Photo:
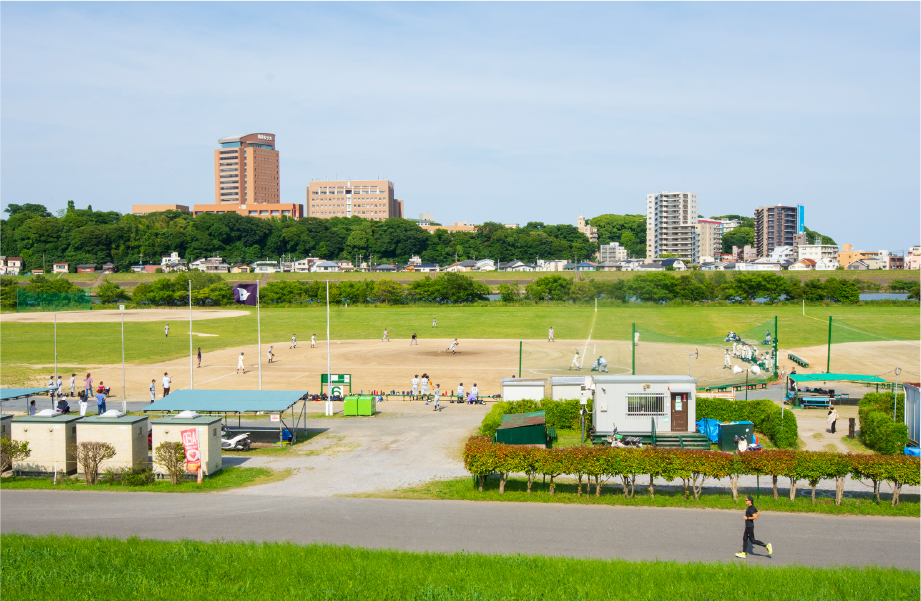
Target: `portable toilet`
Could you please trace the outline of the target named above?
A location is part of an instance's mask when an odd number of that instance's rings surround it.
[[[0,438],[10,438],[10,431],[12,419],[13,415],[4,414],[0,414]]]
[[[222,469],[221,434],[221,418],[197,415],[193,417],[177,416],[170,416],[154,420],[150,422],[152,434],[152,451],[154,459],[153,467],[154,473],[159,476],[168,475],[163,466],[156,463],[155,456],[158,445],[164,442],[183,442],[183,432],[195,431],[201,455],[202,475],[209,476]]]
[[[586,378],[583,376],[556,376],[550,378],[551,392],[551,398],[554,400],[566,400],[579,399],[582,387],[585,383]]]
[[[145,466],[149,464],[148,443],[148,420],[147,416],[118,415],[119,412],[112,411],[113,415],[106,414],[86,417],[77,424],[77,438],[82,442],[86,441],[103,442],[111,444],[116,450],[115,456],[102,462],[99,467],[103,470],[107,468],[126,469]]]
[[[501,378],[502,397],[504,401],[512,401],[528,399],[533,400],[540,400],[546,397],[545,391],[547,379],[543,379]]]
[[[30,456],[13,464],[13,470],[25,474],[45,475],[55,473],[72,474],[77,472],[77,464],[71,446],[77,442],[76,429],[76,422],[82,419],[79,415],[57,413],[52,415],[43,415],[16,417],[12,420],[11,431],[11,439],[22,442],[28,442]]]
[[[507,414],[502,416],[502,421],[494,436],[494,442],[516,445],[537,445],[551,448],[556,436],[555,429],[547,427],[545,421],[545,411],[514,414]]]

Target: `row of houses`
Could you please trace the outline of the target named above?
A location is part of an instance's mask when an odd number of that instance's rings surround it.
[[[10,257],[0,256],[0,275],[16,276],[22,274],[22,267],[23,261],[21,257]],[[97,265],[93,264],[79,264],[75,266],[75,273],[114,273],[118,270],[112,262],[103,263],[101,270],[97,270]],[[53,262],[50,274],[62,274],[71,273],[69,262]],[[29,272],[30,275],[45,275],[45,269],[34,269]]]

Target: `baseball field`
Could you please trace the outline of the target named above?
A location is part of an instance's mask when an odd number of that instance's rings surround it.
[[[637,374],[691,373],[703,384],[720,384],[739,377],[724,369],[722,339],[728,331],[743,332],[772,326],[776,315],[779,363],[788,373],[795,365],[787,358],[790,353],[811,363],[799,372],[824,371],[828,360],[828,322],[831,315],[836,326],[831,355],[831,371],[874,374],[889,378],[896,365],[909,375],[919,373],[919,313],[915,307],[866,306],[801,308],[794,306],[684,307],[634,306],[602,307],[572,306],[483,307],[479,306],[335,307],[330,311],[329,369],[334,373],[352,373],[353,390],[407,390],[412,376],[425,372],[446,391],[476,383],[484,394],[497,394],[501,377],[542,377],[568,374],[576,351],[584,374],[599,355],[605,358],[610,373],[630,373],[635,359]],[[80,384],[86,372],[111,386],[116,398],[122,397],[122,332],[124,328],[125,389],[128,401],[147,399],[149,382],[169,371],[175,391],[189,386],[192,379],[197,388],[258,389],[261,375],[262,388],[318,390],[320,374],[327,370],[326,310],[319,308],[262,308],[258,328],[256,310],[195,309],[191,313],[192,351],[202,350],[202,366],[190,368],[190,311],[177,309],[128,310],[123,314],[113,311],[6,314],[0,317],[0,383],[5,386],[43,385],[56,364],[65,381],[75,372]],[[630,346],[634,323],[643,333],[636,348]],[[242,352],[247,373],[237,373],[237,360]],[[454,337],[458,339],[457,353],[446,352]],[[554,327],[555,342],[547,342],[549,328]],[[275,357],[270,365],[266,354],[271,346]],[[290,348],[292,335],[297,335],[297,349]],[[317,334],[316,348],[311,348],[310,337]],[[646,332],[662,335],[652,342]],[[381,340],[386,328],[390,341]],[[410,344],[415,332],[419,344]]]

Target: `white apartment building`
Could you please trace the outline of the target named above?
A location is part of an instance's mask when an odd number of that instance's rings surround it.
[[[698,263],[699,258],[698,209],[698,197],[697,193],[672,192],[663,192],[656,194],[648,194],[646,218],[647,228],[647,259],[654,259],[666,254],[676,254],[687,263]]]
[[[721,226],[721,234],[724,235],[730,231],[740,226],[742,222],[738,220],[722,219],[720,220]]]
[[[714,257],[722,253],[722,243],[723,225],[722,221],[709,219],[699,219],[697,228],[699,237],[699,257]]]
[[[809,245],[800,245],[796,247],[798,253],[797,260],[810,259],[817,262],[821,259],[832,259],[837,260],[837,256],[839,249],[837,245],[811,244]]]
[[[598,259],[599,263],[622,261],[628,259],[628,254],[627,249],[621,246],[619,242],[610,242],[609,244],[600,246],[599,250],[596,255]]]

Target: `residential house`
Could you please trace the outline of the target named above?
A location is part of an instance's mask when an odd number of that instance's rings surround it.
[[[224,262],[222,258],[218,257],[213,257],[209,258],[203,258],[192,262],[190,267],[194,270],[202,271],[208,273],[229,273],[229,265]]]
[[[161,264],[160,266],[165,273],[173,272],[188,271],[188,265],[186,260],[181,258],[178,252],[173,252],[169,255],[165,255],[161,256]]]
[[[834,258],[823,258],[816,261],[814,269],[818,271],[819,270],[834,270],[838,269],[839,265],[838,261]]]
[[[313,257],[308,257],[303,259],[295,261],[294,264],[294,271],[298,273],[306,273],[312,271],[311,268],[312,265],[321,261],[321,259]]]
[[[79,273],[95,273],[97,267],[93,264],[84,264],[82,265],[77,265],[76,272]]]
[[[312,267],[312,272],[338,272],[340,271],[338,263],[331,261],[323,261],[315,263]]]
[[[536,271],[564,271],[565,267],[568,262],[567,260],[563,259],[546,260],[538,259],[536,263]]]
[[[661,265],[665,268],[672,267],[676,271],[686,271],[687,267],[685,263],[682,259],[676,258],[670,258],[661,260]]]
[[[894,270],[896,269],[901,270],[905,268],[905,257],[900,255],[890,254],[887,259],[888,259],[888,263],[883,267],[886,269]]]
[[[913,246],[909,251],[906,260],[906,269],[916,270],[921,269],[921,246]]]
[[[30,274],[34,276],[35,275],[42,275],[44,274],[44,270],[42,269],[34,269],[32,270],[31,270]]]
[[[632,271],[646,272],[659,271],[665,271],[665,266],[658,262],[647,262],[649,263],[638,262],[633,267]]]
[[[339,265],[339,270],[343,272],[350,272],[355,270],[353,263],[349,260],[338,260],[337,262]]]
[[[273,261],[263,260],[265,261],[257,261],[251,264],[251,266],[253,269],[252,273],[276,273],[278,270],[278,264]]]
[[[117,272],[116,266],[112,262],[107,262],[102,265],[102,272],[105,274],[111,274]]]
[[[423,273],[437,273],[439,270],[439,265],[434,263],[420,263],[416,264],[409,264],[403,267],[402,271],[408,272]]]
[[[442,271],[455,272],[459,272],[474,271],[478,262],[471,260],[462,260],[464,261],[459,261],[445,267]]]
[[[801,260],[806,258],[816,261],[823,258],[828,259],[833,259],[837,260],[838,249],[838,245],[814,244],[801,244],[796,247],[797,255],[797,259]]]
[[[735,264],[735,269],[738,271],[779,271],[783,269],[783,265],[781,263],[766,258],[747,262],[739,262]]]
[[[587,261],[577,264],[575,268],[576,271],[597,271],[597,263]]]
[[[279,266],[279,271],[283,272],[290,273],[294,272],[295,268],[293,261],[280,261]]]
[[[482,259],[476,261],[475,270],[478,271],[495,271],[496,267],[495,262],[491,259]]]
[[[622,266],[620,261],[605,261],[597,264],[596,269],[598,271],[620,271]]]
[[[791,263],[799,259],[798,251],[796,246],[777,246],[772,250],[767,258],[773,261],[781,263]]]
[[[741,248],[733,245],[732,252],[733,258],[738,262],[750,261],[757,258],[757,253],[756,249],[749,245],[746,245]]]
[[[715,261],[703,263],[698,266],[701,271],[723,271],[726,267],[726,263],[721,261]]]
[[[610,242],[609,244],[600,246],[596,254],[596,256],[601,263],[608,262],[613,262],[625,260],[628,258],[628,252],[625,247],[621,246],[619,242]]]
[[[52,272],[54,274],[61,274],[69,272],[69,262],[54,262]]]
[[[535,266],[531,264],[527,264],[517,260],[504,264],[506,265],[502,270],[507,271],[526,272],[535,271]]]
[[[396,272],[397,268],[393,265],[389,264],[381,264],[371,268],[371,272]]]
[[[837,253],[837,259],[839,264],[847,267],[855,261],[862,260],[875,259],[878,265],[881,257],[889,256],[887,251],[855,251],[851,244],[844,244],[841,251]],[[880,267],[868,262],[869,269],[877,269]]]
[[[802,259],[791,264],[788,269],[793,271],[804,270],[815,270],[816,261],[812,259]]]
[[[21,257],[10,257],[6,259],[5,271],[6,275],[14,276],[19,275],[23,265],[23,261]]]
[[[230,273],[250,273],[250,268],[248,265],[241,263],[236,263],[230,267]]]
[[[586,220],[583,216],[579,216],[577,220],[577,229],[582,233],[587,236],[592,243],[598,243],[598,232],[597,228],[586,224]]]
[[[862,260],[858,259],[859,260],[854,261],[847,265],[846,270],[867,270],[871,269],[870,265],[866,260]]]

